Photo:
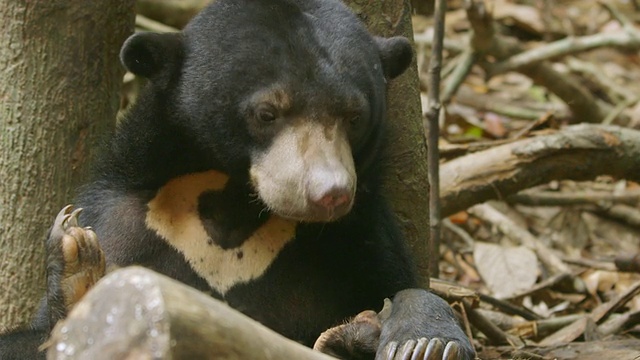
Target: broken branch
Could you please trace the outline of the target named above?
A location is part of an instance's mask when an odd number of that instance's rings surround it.
[[[640,131],[612,126],[582,124],[568,127],[555,133],[521,140],[464,156],[442,164],[440,168],[442,212],[443,216],[447,216],[476,204],[493,199],[503,199],[519,191],[554,180],[568,179],[575,180],[590,180],[602,174],[640,182]]]

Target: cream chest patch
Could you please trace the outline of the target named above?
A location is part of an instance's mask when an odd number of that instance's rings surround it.
[[[160,189],[155,197],[147,204],[148,208],[146,223],[147,227],[153,230],[169,244],[184,255],[193,270],[206,280],[211,287],[223,295],[234,285],[247,282],[262,276],[285,245],[294,238],[296,223],[273,215],[261,226],[238,248],[224,249],[218,245],[214,239],[209,239],[209,235],[203,226],[198,211],[198,198],[205,191],[223,191],[229,177],[215,170],[206,172],[191,174],[172,180]]]

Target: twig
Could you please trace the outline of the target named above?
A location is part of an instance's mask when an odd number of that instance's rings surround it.
[[[623,306],[637,295],[640,294],[640,282],[636,282],[630,286],[622,293],[614,299],[600,305],[593,310],[590,316],[595,322],[599,323],[608,317],[612,313],[616,310]]]
[[[562,117],[568,116],[568,112],[560,107],[550,105],[545,109],[538,110],[534,109],[530,109],[514,105],[513,102],[495,97],[491,98],[486,95],[480,95],[474,92],[467,86],[461,86],[455,95],[456,103],[469,106],[482,111],[488,111],[506,116],[520,119],[535,120],[542,118],[550,112],[555,113]],[[451,96],[454,96],[455,89],[445,89],[445,91],[452,91]],[[445,100],[445,96],[443,96],[443,103]]]
[[[510,315],[516,315],[530,321],[543,319],[541,318],[543,317],[533,312],[528,309],[516,306],[512,304],[507,301],[498,299],[484,294],[479,294],[480,300],[493,306],[503,312]]]
[[[608,206],[602,205],[592,211],[600,215],[622,221],[631,226],[640,228],[640,210],[630,206],[622,204],[615,204]]]
[[[629,19],[621,13],[609,2],[602,1],[598,1],[599,5],[603,6],[610,14],[610,15],[620,23],[626,31],[633,32],[637,34],[634,23]]]
[[[569,287],[575,292],[580,293],[586,293],[586,286],[579,277],[574,276],[569,273],[559,273],[561,274],[554,275],[537,283],[530,288],[526,290],[516,294],[512,295],[511,298],[520,298],[534,293],[540,290],[559,285],[564,283],[565,284],[570,281]]]
[[[634,191],[633,190],[620,193],[590,192],[561,192],[539,191],[526,191],[513,195],[509,196],[506,200],[511,203],[515,203],[532,206],[560,206],[573,205],[596,204],[607,202],[631,204],[636,204],[640,202],[640,191]]]
[[[522,52],[496,64],[491,67],[491,76],[511,71],[548,60],[568,55],[586,51],[602,47],[623,47],[632,50],[640,49],[640,35],[636,32],[631,33],[626,31],[617,33],[603,33],[579,37],[568,37],[545,45],[537,48]]]
[[[454,70],[448,78],[444,88],[441,100],[444,103],[448,103],[451,99],[470,72],[473,66],[478,59],[477,53],[470,49],[464,51],[461,55],[457,65]]]
[[[467,311],[463,302],[457,302],[453,304],[452,303],[452,307],[458,311],[461,314],[463,322],[464,330],[469,339],[473,342],[474,338],[474,335],[471,329],[471,325]]]
[[[509,332],[517,335],[520,337],[527,338],[544,336],[560,329],[570,324],[583,317],[583,315],[567,315],[565,316],[560,316],[547,319],[543,319],[525,322],[515,325]]]
[[[477,293],[475,291],[460,285],[446,281],[441,279],[431,278],[430,281],[432,291],[450,303],[458,302],[464,299],[471,305],[474,307],[478,304],[480,300]]]
[[[632,90],[628,89],[623,86],[599,67],[592,63],[573,57],[569,57],[566,61],[567,66],[574,72],[578,72],[582,76],[592,81],[602,87],[608,96],[612,99],[617,102],[637,97],[636,93]]]
[[[473,309],[468,301],[463,301],[466,313],[471,323],[488,338],[490,339],[493,344],[509,344],[515,347],[520,347],[524,346],[524,342],[515,336],[507,334],[478,311],[474,307]]]
[[[438,148],[439,134],[439,121],[441,112],[440,93],[440,73],[442,66],[442,54],[444,34],[446,4],[446,0],[437,0],[435,6],[434,23],[434,37],[428,76],[428,84],[429,88],[428,99],[428,109],[424,121],[424,126],[426,131],[428,156],[428,177],[430,186],[429,207],[429,220],[430,226],[429,247],[430,260],[429,264],[431,277],[439,277],[440,232],[441,224],[440,226],[439,169],[439,152]]]
[[[598,326],[598,331],[601,335],[606,336],[618,333],[623,330],[629,327],[636,325],[640,322],[640,310],[627,312],[615,318],[610,319]]]
[[[441,159],[447,161],[451,161],[457,158],[477,152],[484,151],[502,145],[512,143],[519,139],[501,139],[486,141],[481,140],[476,142],[468,143],[444,143],[440,148]],[[441,176],[441,183],[445,181]],[[447,213],[445,216],[451,215],[451,213]]]
[[[598,306],[588,315],[581,318],[570,325],[563,328],[557,332],[543,339],[539,344],[541,346],[552,346],[565,344],[573,341],[583,334],[590,323],[598,323],[605,319],[614,311],[625,304],[640,292],[640,282],[636,282],[623,293],[614,299],[611,300]]]
[[[537,128],[541,127],[546,124],[548,124],[548,126],[552,126],[555,118],[554,113],[548,111],[547,113],[531,122],[514,133],[510,138],[517,139],[522,138],[528,135]]]
[[[442,222],[443,226],[455,234],[466,243],[466,244],[469,248],[473,248],[475,242],[474,240],[465,230],[458,226],[454,224],[447,218],[443,219]]]
[[[538,360],[546,360],[550,359],[546,356],[537,354],[525,349],[517,349],[513,351],[512,351],[510,355],[510,358],[517,359]]]
[[[636,97],[632,98],[629,98],[624,101],[620,103],[613,109],[609,112],[602,122],[604,125],[608,125],[612,123],[624,110],[630,107],[640,101],[640,97]]]
[[[609,271],[617,271],[616,266],[611,262],[606,262],[583,258],[574,258],[562,257],[562,260],[566,263],[579,266],[588,268]]]

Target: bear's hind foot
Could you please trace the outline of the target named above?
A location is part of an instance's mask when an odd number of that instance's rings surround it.
[[[67,313],[105,273],[105,258],[95,233],[90,227],[80,227],[78,223],[78,216],[82,210],[81,207],[72,211],[73,207],[69,204],[59,212],[51,229],[47,241],[47,295],[50,325],[54,326],[56,322],[65,317]]]

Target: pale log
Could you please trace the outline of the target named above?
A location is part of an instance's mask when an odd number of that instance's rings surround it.
[[[263,359],[295,359],[328,360],[333,358],[305,347],[276,333],[225,304],[207,295],[176,281],[147,269],[139,267],[130,267],[115,271],[103,279],[76,305],[67,318],[56,326],[48,343],[48,359]]]

